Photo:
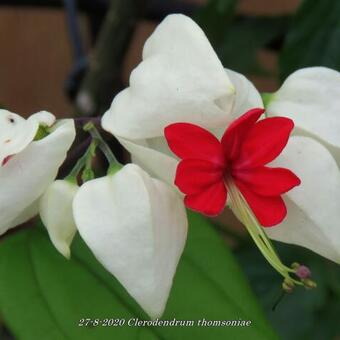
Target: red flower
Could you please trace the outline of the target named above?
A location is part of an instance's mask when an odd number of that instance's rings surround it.
[[[299,178],[289,170],[284,168],[272,168],[265,166],[279,155],[287,144],[290,133],[294,126],[293,121],[287,118],[279,117],[268,118],[258,121],[264,110],[260,109],[252,109],[233,122],[227,129],[220,141],[210,132],[196,125],[185,123],[176,123],[165,127],[165,136],[170,148],[181,160],[177,168],[175,183],[185,195],[185,205],[189,208],[210,216],[218,215],[224,209],[227,200],[228,184],[232,182],[239,190],[262,226],[272,226],[281,222],[287,214],[286,207],[281,195],[301,183]]]

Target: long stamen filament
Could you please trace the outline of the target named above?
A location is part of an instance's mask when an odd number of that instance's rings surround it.
[[[284,277],[286,281],[290,283],[299,285],[303,285],[303,283],[292,278],[289,273],[294,273],[294,269],[290,268],[286,266],[282,263],[271,242],[259,224],[255,216],[242,195],[236,187],[232,180],[227,180],[226,184],[228,189],[229,196],[231,201],[231,207],[235,214],[238,218],[245,226],[253,239],[255,243],[263,255],[275,270],[276,270]]]
[[[283,270],[290,272],[294,272],[294,270],[293,269],[286,266],[282,263],[278,255],[271,242],[263,230],[264,229],[260,226],[250,208],[248,206],[248,210],[247,208],[245,208],[247,214],[250,218],[253,226],[255,227],[258,234],[261,239],[277,262],[279,263]],[[244,196],[240,196],[241,200],[243,201],[243,206],[247,207],[247,203],[243,197]]]

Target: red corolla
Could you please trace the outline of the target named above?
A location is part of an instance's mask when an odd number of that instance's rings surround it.
[[[292,120],[284,117],[278,117],[259,119],[265,110],[256,108],[249,111],[237,119],[228,127],[220,141],[210,132],[196,125],[187,123],[176,123],[165,127],[165,136],[170,148],[181,160],[177,168],[175,183],[185,195],[185,203],[187,207],[210,216],[215,216],[222,212],[226,204],[230,185],[235,185],[238,189],[262,226],[272,226],[281,222],[287,214],[286,207],[281,195],[301,183],[299,179],[291,170],[283,168],[274,168],[266,166],[278,156],[286,145],[294,124]]]

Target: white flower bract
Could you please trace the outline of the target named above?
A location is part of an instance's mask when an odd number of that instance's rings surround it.
[[[17,225],[24,222],[38,213],[38,200],[45,191],[49,184],[52,183],[56,176],[59,168],[65,159],[67,152],[74,140],[75,134],[74,121],[69,119],[60,121],[53,126],[49,135],[37,141],[33,141],[36,132],[39,126],[35,124],[35,118],[23,121],[21,117],[17,115],[11,114],[18,122],[19,128],[10,132],[12,140],[20,141],[17,148],[6,151],[5,156],[12,156],[6,164],[0,167],[0,214],[1,218],[0,223],[0,234]],[[19,135],[24,132],[25,138]],[[29,133],[25,133],[28,126]],[[1,141],[3,131],[1,129]],[[44,118],[49,118],[45,114]]]
[[[117,95],[113,101],[110,109],[103,115],[102,124],[103,128],[115,135],[123,146],[131,153],[133,162],[140,165],[151,174],[156,176],[169,184],[173,184],[177,164],[177,160],[168,147],[164,137],[164,128],[169,124],[177,122],[188,122],[200,125],[218,135],[222,133],[231,121],[252,107],[263,107],[261,97],[252,84],[241,74],[224,69],[203,31],[195,24],[193,20],[183,15],[169,15],[159,26],[146,42],[143,52],[143,61],[132,73],[130,79],[130,86]]]
[[[114,174],[87,182],[81,186],[74,199],[73,208],[74,217],[79,233],[97,258],[109,272],[117,278],[129,293],[152,318],[161,317],[170,291],[174,274],[185,244],[187,233],[187,218],[182,200],[170,186],[156,179],[151,178],[148,174],[136,165],[129,164]]]
[[[41,219],[47,230],[53,244],[60,253],[67,258],[70,258],[70,246],[76,232],[76,227],[73,216],[72,206],[74,197],[78,190],[78,185],[66,180],[56,180],[48,187],[40,200],[40,207],[39,211]]]
[[[110,108],[105,114],[102,121],[103,128],[115,135],[124,147],[131,153],[133,161],[151,174],[173,185],[178,161],[168,148],[164,136],[164,128],[168,123],[185,122],[197,124],[220,137],[231,121],[252,108],[264,106],[259,93],[245,77],[235,72],[223,68],[207,39],[198,26],[190,19],[182,15],[169,15],[158,27],[145,44],[142,63],[132,72],[129,87],[116,96]],[[293,119],[296,126],[293,134],[304,136],[299,146],[293,136],[287,150],[278,161],[282,167],[291,168],[301,179],[302,185],[285,195],[289,206],[287,219],[281,224],[267,230],[269,235],[275,239],[304,246],[334,261],[339,262],[340,229],[336,227],[340,218],[340,210],[334,207],[340,192],[339,174],[340,154],[340,73],[323,67],[314,67],[300,70],[288,77],[279,90],[272,95],[266,109],[269,116],[285,116]]]

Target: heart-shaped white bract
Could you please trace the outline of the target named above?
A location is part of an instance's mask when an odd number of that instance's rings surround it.
[[[129,164],[114,174],[87,182],[81,186],[75,197],[73,205],[74,218],[80,234],[97,258],[109,272],[117,278],[129,293],[152,318],[162,316],[177,266],[185,244],[187,233],[187,221],[185,209],[182,201],[171,187],[156,179],[152,178],[138,166]]]
[[[287,194],[286,200],[288,212],[286,219],[279,225],[265,229],[270,238],[281,241],[306,247],[315,252],[340,264],[340,211],[339,207],[340,199],[340,171],[334,159],[328,150],[318,142],[308,137],[294,136],[290,138],[287,146],[279,157],[272,164],[276,167],[286,167],[292,170],[301,180],[301,185],[295,188]]]
[[[37,141],[31,141],[19,152],[15,153],[6,164],[0,167],[0,234],[17,225],[24,222],[38,213],[38,200],[44,192],[50,183],[52,183],[56,176],[59,168],[65,159],[68,150],[73,142],[75,135],[74,121],[69,119],[60,121],[51,128],[51,133],[44,138]],[[25,123],[19,119],[20,125]],[[12,138],[17,138],[15,133]],[[18,132],[23,131],[19,128]]]
[[[280,157],[274,162],[274,166],[281,166],[293,170],[301,180],[301,185],[287,194],[287,200],[288,215],[282,224],[266,230],[270,237],[277,240],[306,247],[340,264],[340,230],[339,226],[340,214],[339,206],[340,196],[340,73],[334,70],[323,67],[311,67],[298,70],[289,76],[278,91],[270,96],[267,105],[267,113],[271,116],[285,116],[293,119],[295,124],[294,135]]]
[[[50,239],[58,251],[67,258],[70,258],[70,246],[76,232],[76,227],[73,216],[72,206],[74,197],[78,190],[78,185],[72,182],[65,180],[58,180],[50,184],[40,201],[40,208],[39,210],[40,216],[49,234]]]
[[[224,132],[229,122],[252,108],[264,106],[259,93],[245,77],[233,71],[225,70],[204,33],[198,25],[190,18],[179,14],[174,14],[165,18],[145,44],[143,52],[143,60],[140,64],[132,73],[130,79],[130,86],[115,97],[110,108],[103,117],[102,122],[103,128],[114,135],[127,150],[131,153],[133,162],[139,165],[151,174],[173,185],[176,168],[178,163],[176,158],[169,149],[164,137],[164,128],[169,124],[179,122],[187,122],[200,125],[219,136]]]
[[[311,67],[301,69],[291,74],[284,82],[279,90],[272,95],[267,106],[267,111],[270,116],[283,116],[291,118],[295,124],[295,134],[300,135],[308,136],[313,138],[324,144],[333,155],[340,167],[340,72],[324,67]]]
[[[163,129],[169,124],[180,121],[206,125],[208,127],[213,128],[230,121],[229,113],[233,105],[235,89],[231,83],[227,74],[204,33],[192,19],[183,15],[168,15],[144,44],[143,55],[143,61],[138,67],[134,69],[130,77],[130,86],[118,94],[114,99],[110,108],[104,116],[102,122],[104,129],[121,137],[138,139],[158,137],[163,134]]]

